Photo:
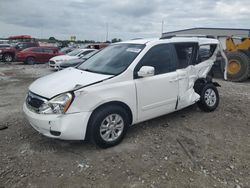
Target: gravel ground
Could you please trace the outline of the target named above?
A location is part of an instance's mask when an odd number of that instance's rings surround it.
[[[219,91],[221,97],[220,106],[215,112],[209,113],[201,112],[195,105],[180,111],[136,125],[130,128],[126,137],[120,145],[109,149],[100,149],[93,145],[85,142],[62,141],[47,138],[34,131],[25,119],[21,109],[29,84],[37,78],[50,73],[46,65],[29,66],[16,63],[12,65],[0,64],[0,127],[5,129],[0,131],[0,187],[78,187],[174,187],[178,188],[183,187],[201,188],[206,187],[245,188],[250,187],[250,81],[243,83],[234,83],[217,80],[222,86]]]

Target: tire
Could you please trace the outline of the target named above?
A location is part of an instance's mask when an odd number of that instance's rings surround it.
[[[31,65],[35,64],[35,58],[33,57],[27,57],[25,61],[26,64]]]
[[[239,51],[235,52],[232,52],[228,53],[227,58],[228,56],[228,70],[227,72],[228,80],[236,82],[240,82],[244,81],[249,78],[250,72],[250,60],[248,56],[244,53]],[[234,67],[233,63],[235,64],[236,68],[236,69],[234,72],[233,65]],[[230,70],[230,65],[231,63],[232,71],[230,71]]]
[[[4,62],[7,62],[8,63],[13,61],[14,59],[13,55],[9,53],[5,53],[7,54],[4,54],[2,58]]]
[[[129,122],[128,114],[125,109],[117,105],[111,105],[109,106],[101,107],[101,108],[94,112],[94,113],[91,117],[89,124],[90,131],[87,131],[88,136],[90,136],[91,141],[92,141],[98,146],[102,148],[106,148],[114,146],[120,143],[123,139],[126,134],[128,128]],[[115,122],[115,118],[117,118],[117,125]],[[111,119],[112,123],[110,124]],[[114,134],[116,133],[117,135]]]
[[[218,107],[219,103],[219,94],[217,88],[211,83],[207,83],[201,88],[199,93],[200,95],[200,99],[197,104],[199,108],[203,111],[207,112],[211,112],[215,110]]]

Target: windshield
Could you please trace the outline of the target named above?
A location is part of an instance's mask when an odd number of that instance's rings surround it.
[[[122,44],[117,44],[107,47],[87,60],[82,64],[78,67],[79,69],[91,72],[99,73],[102,74],[115,75],[119,74],[125,70],[133,61],[142,50],[145,46],[144,44],[130,44],[120,43]]]
[[[67,55],[72,56],[76,56],[81,52],[83,51],[80,49],[76,49],[72,51],[67,54]]]
[[[62,48],[58,51],[61,53],[66,53],[70,51],[71,49],[69,47],[66,47]]]

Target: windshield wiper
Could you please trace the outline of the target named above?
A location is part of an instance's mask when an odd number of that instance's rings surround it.
[[[79,69],[87,72],[97,73],[98,74],[112,75],[114,74],[112,74],[99,71],[95,71],[88,69]]]
[[[99,73],[99,72],[88,69],[80,69],[87,72],[98,73]]]

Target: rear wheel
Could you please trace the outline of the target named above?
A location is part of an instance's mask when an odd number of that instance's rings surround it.
[[[31,65],[35,64],[35,58],[33,57],[27,57],[25,61],[25,63]]]
[[[13,55],[8,53],[6,54],[4,54],[3,57],[3,61],[6,62],[12,62],[14,59]]]
[[[219,103],[219,96],[217,88],[211,83],[207,83],[209,84],[205,84],[200,90],[200,99],[197,104],[200,109],[206,112],[210,112],[215,110],[218,107]]]
[[[228,79],[231,81],[240,82],[245,80],[249,77],[250,69],[250,60],[248,56],[242,52],[238,52],[240,51],[236,52],[232,52],[228,53],[228,67],[227,71]]]

